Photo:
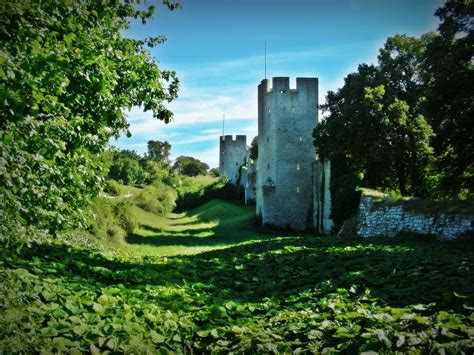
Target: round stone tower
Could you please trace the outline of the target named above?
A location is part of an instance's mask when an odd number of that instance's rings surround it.
[[[257,213],[261,216],[263,225],[267,225],[298,230],[304,230],[312,227],[312,167],[315,157],[315,149],[313,143],[312,133],[318,122],[318,78],[296,78],[296,89],[290,89],[288,77],[274,77],[270,89],[268,80],[263,80],[258,88],[258,138],[259,156],[257,162]]]
[[[220,176],[227,176],[234,185],[240,182],[240,168],[245,164],[247,155],[246,136],[244,135],[237,135],[234,141],[232,135],[219,136],[220,145],[220,149],[219,170]]]

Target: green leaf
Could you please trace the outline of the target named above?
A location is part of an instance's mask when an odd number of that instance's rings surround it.
[[[152,340],[155,344],[159,344],[165,342],[166,338],[163,336],[157,333],[157,332],[153,330],[151,331],[150,332],[150,336]]]

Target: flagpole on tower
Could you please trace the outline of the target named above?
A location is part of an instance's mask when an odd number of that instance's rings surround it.
[[[222,135],[224,138],[225,128],[225,114],[223,114],[223,118],[222,131]]]
[[[266,41],[265,39],[264,47],[264,51],[265,55],[264,55],[265,71],[265,80],[267,77],[267,56],[266,45]]]

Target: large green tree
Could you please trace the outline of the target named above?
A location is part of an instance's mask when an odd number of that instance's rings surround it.
[[[207,174],[209,167],[207,164],[195,158],[187,156],[180,156],[176,158],[173,168],[176,172],[183,175],[192,176],[203,175]]]
[[[349,74],[345,79],[344,86],[336,92],[328,92],[326,103],[321,108],[329,115],[318,126],[315,131],[315,143],[318,153],[322,159],[328,159],[344,157],[354,173],[364,178],[362,183],[374,188],[384,188],[399,189],[402,194],[411,194],[424,195],[428,193],[427,183],[432,151],[430,144],[432,131],[423,114],[421,107],[424,97],[424,85],[422,65],[423,55],[432,35],[427,35],[420,38],[397,36],[389,38],[380,52],[377,66],[360,65],[357,72]]]
[[[89,197],[97,193],[103,177],[95,157],[105,148],[110,138],[127,132],[128,124],[124,111],[136,105],[152,111],[155,117],[166,122],[171,120],[172,114],[164,105],[177,97],[178,81],[174,72],[161,69],[145,47],[162,43],[162,37],[139,40],[126,38],[121,34],[133,18],[140,18],[144,23],[153,15],[154,7],[131,6],[131,1],[107,0],[73,1],[57,0],[39,1],[8,0],[0,2],[0,101],[1,109],[0,132],[0,238],[36,235],[35,231],[42,230],[54,234],[77,225],[84,220],[84,208]],[[171,10],[179,6],[168,0],[163,3]]]
[[[147,158],[155,161],[155,162],[167,165],[170,163],[170,158],[171,144],[166,141],[162,142],[158,140],[150,140],[147,144]]]
[[[438,36],[434,38],[427,49],[425,65],[425,71],[431,75],[427,93],[426,110],[432,126],[436,135],[433,142],[436,152],[439,157],[438,169],[442,172],[442,190],[449,195],[455,195],[460,193],[465,196],[472,196],[474,192],[474,89],[473,81],[474,75],[473,65],[474,51],[474,2],[469,0],[449,0],[440,8],[435,13],[441,20],[438,30]]]

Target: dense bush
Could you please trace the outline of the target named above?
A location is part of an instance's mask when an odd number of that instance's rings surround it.
[[[144,187],[140,192],[135,198],[137,205],[146,210],[150,212],[158,214],[163,215],[172,211],[176,207],[176,203],[177,193],[174,189],[158,182],[154,184]]]
[[[138,223],[133,211],[133,204],[126,200],[121,200],[113,203],[113,210],[115,216],[119,222],[120,226],[124,229],[127,234],[132,234],[138,225]]]
[[[85,223],[87,219],[84,209],[100,189],[103,171],[94,161],[96,156],[103,151],[111,138],[127,132],[128,125],[124,110],[135,105],[153,112],[153,116],[169,123],[173,114],[163,105],[177,97],[178,83],[175,73],[159,68],[146,47],[162,43],[163,37],[138,40],[123,37],[124,29],[128,27],[131,18],[140,18],[144,23],[153,15],[154,7],[131,5],[129,1],[105,1],[101,0],[79,1],[50,0],[45,1],[5,0],[0,2],[0,105],[2,114],[0,122],[0,149],[2,156],[0,167],[0,239],[31,239],[39,229],[54,235]],[[163,3],[170,9],[178,7],[171,0]]]
[[[180,212],[196,208],[213,199],[234,200],[242,200],[244,196],[244,190],[239,186],[237,187],[230,183],[228,177],[224,176],[215,181],[207,184],[198,184],[191,179],[184,179],[182,184],[178,189],[178,195],[176,212]]]
[[[99,197],[94,199],[91,208],[94,216],[89,225],[88,230],[93,236],[100,240],[108,242],[121,243],[126,235],[132,233],[137,226],[137,221],[133,211],[133,205],[127,201],[117,201]]]
[[[331,216],[334,222],[334,228],[337,232],[341,227],[345,220],[356,214],[360,200],[360,192],[356,191],[360,180],[351,170],[348,164],[348,160],[341,156],[335,156],[331,162],[331,174],[332,176],[330,184],[331,200]]]
[[[121,193],[121,186],[117,181],[109,179],[108,181],[107,179],[104,189],[104,191],[113,196],[119,196]]]

